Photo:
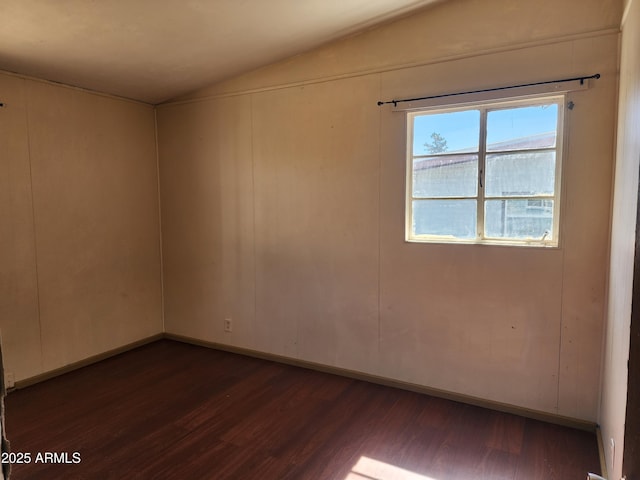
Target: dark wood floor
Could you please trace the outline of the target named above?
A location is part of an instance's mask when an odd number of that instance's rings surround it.
[[[170,341],[160,341],[34,386],[11,393],[6,400],[6,428],[14,452],[30,452],[31,464],[13,464],[13,479],[185,479],[300,480],[439,480],[516,479],[523,480],[584,479],[588,471],[599,473],[598,453],[594,434],[368,383]],[[79,464],[54,464],[34,463],[38,452],[68,453],[71,462],[73,452],[80,452]]]

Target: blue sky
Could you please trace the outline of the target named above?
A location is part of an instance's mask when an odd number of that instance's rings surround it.
[[[432,142],[431,134],[436,132],[447,140],[447,151],[455,151],[459,150],[476,151],[478,147],[480,113],[477,109],[464,111],[420,116],[414,117],[414,155],[420,155],[429,154],[423,144]],[[553,131],[557,128],[558,104],[551,105],[522,107],[498,110],[488,112],[487,140],[488,144]]]

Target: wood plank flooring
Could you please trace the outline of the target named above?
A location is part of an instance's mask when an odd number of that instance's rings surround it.
[[[12,479],[126,479],[353,480],[523,480],[584,479],[588,471],[600,473],[597,446],[594,434],[405,391],[313,371],[171,341],[163,340],[22,390],[10,393],[6,400],[7,413],[6,426],[13,452],[30,452],[32,463],[12,465]],[[72,452],[79,452],[81,463],[35,463],[37,453],[46,452],[67,453],[73,462]]]

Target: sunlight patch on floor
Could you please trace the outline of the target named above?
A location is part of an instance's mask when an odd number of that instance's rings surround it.
[[[355,465],[344,480],[439,480],[432,477],[423,475],[364,456],[362,456]]]

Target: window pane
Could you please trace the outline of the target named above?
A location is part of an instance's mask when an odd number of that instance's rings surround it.
[[[552,226],[553,222],[553,200],[545,199],[505,199],[503,200],[489,200],[485,202],[485,236],[493,238],[534,239],[542,239],[549,240],[553,238]]]
[[[427,114],[414,117],[413,126],[413,156],[424,155],[433,155],[441,153],[455,153],[478,152],[480,114],[479,110],[468,110],[455,112],[434,114]]]
[[[449,236],[463,239],[476,238],[476,212],[477,205],[476,200],[417,200],[413,202],[413,231],[414,235],[432,235]]]
[[[518,196],[553,195],[555,186],[555,150],[545,152],[525,152],[509,154],[493,154],[487,156],[485,181],[486,185],[485,195],[489,197],[494,196]]]
[[[477,196],[478,170],[478,155],[463,155],[419,158],[413,160],[413,197],[473,197]]]
[[[487,151],[502,151],[545,148],[555,148],[558,114],[558,104],[552,104],[542,105],[491,111],[487,113]]]

